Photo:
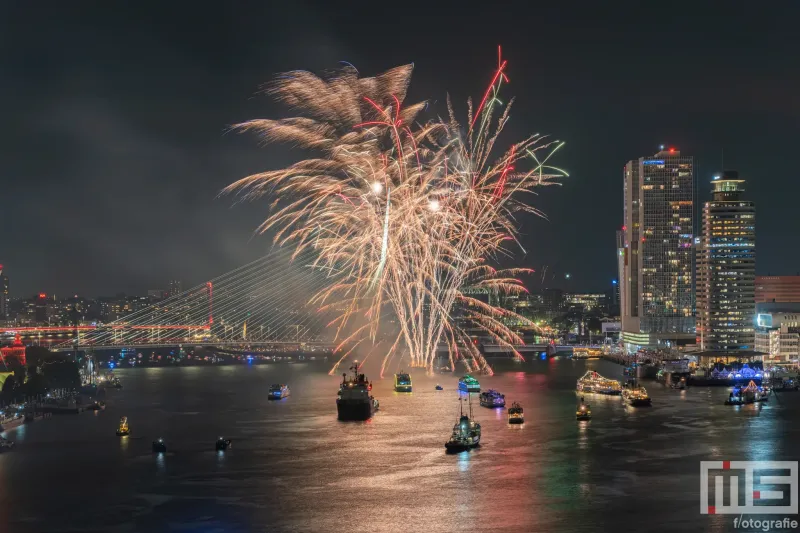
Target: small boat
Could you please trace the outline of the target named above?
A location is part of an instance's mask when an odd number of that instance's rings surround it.
[[[14,442],[7,439],[3,437],[0,437],[0,451],[7,451],[11,450],[14,446]]]
[[[411,378],[409,374],[401,371],[400,373],[395,374],[395,392],[412,392],[412,382]]]
[[[604,378],[595,371],[586,371],[583,377],[578,380],[577,385],[577,390],[581,392],[597,393],[607,395],[619,395],[622,391],[619,381]]]
[[[468,416],[463,413],[463,402],[460,398],[459,402],[460,406],[460,417],[458,421],[454,426],[450,439],[445,443],[445,447],[448,453],[454,453],[468,450],[476,447],[480,445],[481,427],[479,423],[475,422],[472,416],[471,402],[469,402],[469,409],[470,415]]]
[[[480,405],[486,407],[492,408],[501,407],[505,407],[505,396],[497,391],[492,389],[488,389],[490,390],[485,391],[480,394]]]
[[[523,409],[518,402],[513,402],[511,407],[507,409],[508,417],[508,424],[520,424],[524,423]]]
[[[127,417],[123,416],[120,421],[118,428],[116,432],[117,436],[126,436],[130,434],[129,427],[127,421]]]
[[[370,393],[372,386],[368,381],[365,375],[358,372],[359,368],[357,360],[350,369],[353,373],[352,377],[348,378],[347,374],[343,374],[343,380],[340,386],[336,402],[337,406],[338,420],[369,420],[379,408],[379,403]]]
[[[634,407],[651,406],[651,400],[645,388],[640,386],[633,386],[635,387],[625,389],[622,394],[623,399],[631,406]]]
[[[87,408],[88,410],[95,411],[104,410],[105,408],[105,403],[101,401],[93,401]]]
[[[451,367],[447,366],[443,366],[439,368],[439,371],[442,373],[448,373],[453,372],[453,369]]]
[[[469,374],[467,374],[458,380],[458,389],[463,392],[472,393],[480,393],[480,386],[479,381]]]
[[[283,384],[274,384],[270,387],[268,395],[268,399],[273,400],[277,400],[285,398],[290,395],[290,391],[287,385]]]
[[[153,453],[166,453],[167,450],[166,445],[163,438],[156,439],[158,440],[152,442],[152,449]]]
[[[768,401],[769,389],[758,386],[752,379],[747,387],[735,386],[730,394],[729,399],[725,401],[725,405],[742,405]]]
[[[226,439],[220,435],[216,442],[215,447],[217,451],[225,451],[229,449],[232,445],[231,439]]]
[[[673,381],[670,385],[671,388],[677,390],[685,390],[686,388],[686,379],[685,377],[681,377],[681,379],[677,381]]]
[[[437,384],[435,387],[435,390],[439,391],[443,390],[443,387],[441,385]]]
[[[591,410],[588,404],[581,403],[576,412],[576,419],[579,421],[586,421],[591,420],[592,415],[591,414]]]

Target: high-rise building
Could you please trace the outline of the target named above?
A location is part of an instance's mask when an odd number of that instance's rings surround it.
[[[702,215],[702,228],[697,254],[697,303],[698,333],[701,351],[723,352],[754,351],[755,287],[755,203],[741,199],[744,188],[744,182],[735,171],[726,171],[723,176],[714,178],[712,200],[704,204]]]
[[[757,276],[755,279],[755,303],[761,303],[775,302],[778,303],[795,303],[800,302],[800,275],[792,276]]]
[[[9,288],[9,283],[8,276],[3,273],[3,265],[0,263],[0,320],[5,320],[9,318],[10,309],[9,308],[10,303]]]
[[[623,272],[620,278],[623,339],[629,352],[641,348],[654,348],[693,343],[695,338],[695,323],[693,281],[694,266],[693,235],[694,205],[693,158],[671,148],[651,156],[629,161],[624,169],[624,213],[622,261]]]
[[[175,296],[182,293],[182,284],[180,280],[170,280],[169,285],[169,296]]]

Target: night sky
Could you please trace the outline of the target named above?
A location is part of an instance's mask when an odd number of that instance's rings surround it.
[[[800,134],[800,46],[797,5],[740,3],[567,2],[505,4],[460,2],[445,7],[441,2],[348,4],[346,8],[300,2],[61,2],[0,1],[0,263],[4,263],[15,298],[41,292],[95,296],[165,287],[169,278],[183,279],[185,287],[206,280],[267,252],[271,241],[252,232],[267,213],[266,202],[234,206],[231,198],[216,198],[220,189],[240,176],[292,162],[296,154],[282,146],[259,147],[254,137],[226,134],[226,125],[253,118],[283,116],[286,111],[257,93],[259,86],[284,70],[303,69],[319,72],[349,61],[367,76],[410,61],[416,65],[409,101],[428,99],[440,114],[448,90],[464,114],[466,97],[479,98],[496,66],[496,46],[502,43],[510,81],[503,94],[518,98],[502,143],[505,147],[531,133],[543,132],[568,142],[555,163],[571,172],[563,187],[544,188],[534,202],[550,219],[525,219],[522,231],[528,254],[517,263],[554,273],[544,284],[572,290],[604,291],[616,276],[615,233],[622,223],[622,169],[627,160],[655,153],[662,143],[695,157],[699,199],[708,200],[711,176],[720,171],[723,148],[725,165],[747,179],[747,197],[757,202],[758,274],[793,274],[800,269],[800,218],[796,214],[800,182],[795,158]]]

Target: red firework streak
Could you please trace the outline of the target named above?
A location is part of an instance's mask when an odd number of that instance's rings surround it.
[[[501,76],[506,82],[510,82],[504,71],[507,64],[507,60],[501,60],[501,46],[498,45],[498,68],[491,82],[488,87],[478,108],[473,118],[473,122],[470,126],[470,130],[472,129],[479,116],[494,85]]]

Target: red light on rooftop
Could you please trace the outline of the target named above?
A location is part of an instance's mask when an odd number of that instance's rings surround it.
[[[46,293],[39,293],[38,297],[41,299],[45,299],[47,297]]]
[[[674,147],[670,147],[669,151],[670,153],[674,153],[675,152],[675,148]]]

